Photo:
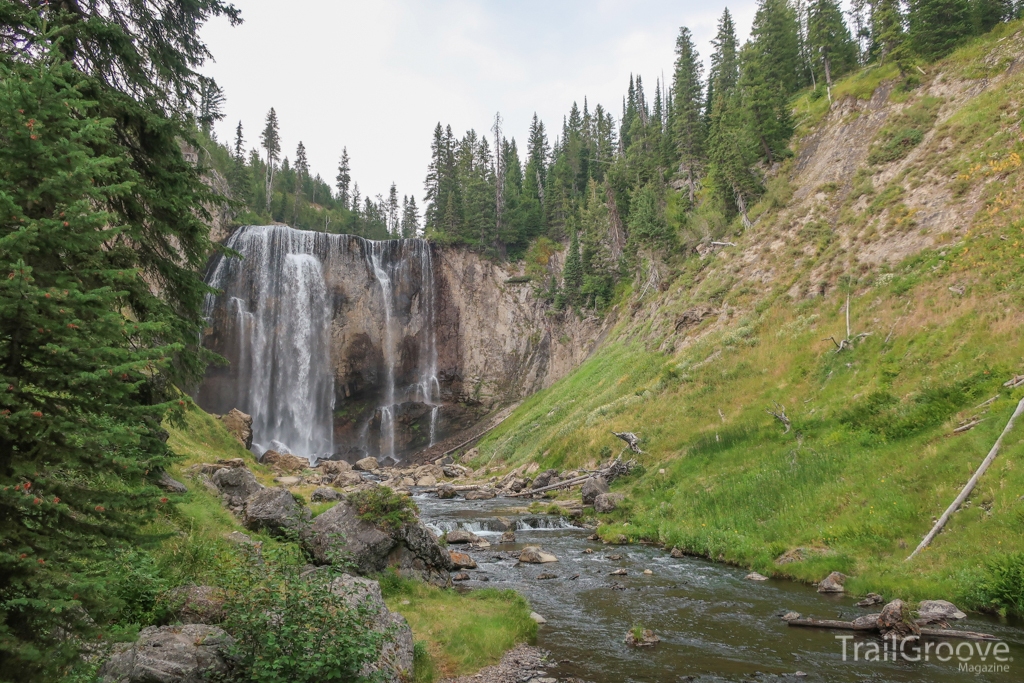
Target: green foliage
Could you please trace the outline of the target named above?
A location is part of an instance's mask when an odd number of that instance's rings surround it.
[[[261,550],[247,546],[243,548],[243,558],[230,569],[225,578],[225,628],[237,640],[231,651],[237,662],[233,680],[266,683],[296,683],[357,680],[364,666],[375,659],[383,643],[390,635],[371,630],[374,613],[378,608],[369,599],[359,600],[359,593],[349,593],[331,583],[342,573],[330,565],[304,574],[302,558],[288,548]]]
[[[410,497],[397,493],[388,487],[382,486],[376,486],[369,489],[354,492],[348,495],[348,499],[355,509],[360,519],[371,523],[383,530],[390,532],[395,532],[408,523],[414,520],[418,509]]]
[[[868,162],[872,164],[888,163],[904,158],[922,141],[925,134],[933,126],[942,102],[941,98],[925,96],[898,115],[881,130],[869,153]]]
[[[989,605],[1005,612],[1009,611],[1018,614],[1024,614],[1024,551],[995,557],[987,561],[985,567],[986,572],[980,586],[980,591]]]

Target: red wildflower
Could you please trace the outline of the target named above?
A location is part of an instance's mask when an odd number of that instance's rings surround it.
[[[27,491],[31,486],[31,482],[27,481],[24,484],[24,489]]]
[[[42,558],[40,558],[36,561],[40,564],[45,564],[45,560]]]
[[[26,553],[21,553],[19,557],[21,558],[19,559],[24,559],[28,556],[27,555]]]
[[[33,499],[33,504],[36,505],[40,504],[43,501],[39,498],[37,497]]]
[[[34,411],[32,414],[33,417],[39,418],[43,417],[43,413],[39,411]]]
[[[160,503],[165,503],[169,502],[169,499],[166,497],[162,497],[158,500],[160,500]]]
[[[105,510],[104,506],[100,505],[98,505],[94,508],[96,512],[101,512],[105,511]]]
[[[56,504],[60,502],[60,498],[55,496],[53,500],[53,503]]]

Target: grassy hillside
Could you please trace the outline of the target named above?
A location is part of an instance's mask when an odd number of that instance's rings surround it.
[[[753,227],[728,239],[736,244],[697,253],[670,272],[651,254],[648,267],[661,269],[662,290],[618,303],[619,324],[604,346],[573,375],[530,399],[481,443],[477,465],[514,466],[529,460],[560,468],[592,464],[618,453],[621,445],[609,431],[633,430],[643,436],[645,472],[617,485],[629,495],[625,507],[604,520],[603,537],[653,540],[769,573],[812,581],[838,569],[854,576],[847,588],[915,599],[954,598],[973,608],[989,604],[1024,611],[1024,426],[1019,426],[968,502],[920,559],[903,562],[985,456],[1024,391],[1003,389],[1002,382],[1024,369],[1024,250],[1022,101],[1024,73],[1015,60],[1024,50],[1020,22],[1004,26],[909,79],[883,67],[855,74],[836,87],[834,104],[804,96],[793,104],[801,120],[794,157],[773,173]],[[767,411],[783,406],[793,425],[788,433]],[[977,427],[954,437],[953,429],[972,418],[983,419]],[[798,548],[795,562],[780,564],[775,559]],[[855,344],[838,352],[834,341],[850,336]]]

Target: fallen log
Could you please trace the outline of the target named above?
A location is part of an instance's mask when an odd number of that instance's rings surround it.
[[[501,424],[511,416],[512,412],[511,412],[493,425],[487,428],[478,434],[454,447],[443,452],[441,457],[445,457],[471,443],[478,440]]]
[[[936,637],[944,637],[971,640],[995,641],[1000,640],[996,636],[989,634],[951,629],[920,628],[921,634]]]
[[[507,494],[506,497],[522,497],[536,493],[540,493],[561,488],[568,488],[572,486],[578,485],[595,476],[599,476],[596,472],[591,474],[583,475],[569,480],[563,481],[557,483],[534,489],[517,493]]]
[[[877,624],[869,623],[859,625],[852,621],[830,620],[825,620],[806,618],[788,620],[790,626],[825,628],[841,630],[868,631],[879,631]],[[970,640],[999,640],[996,636],[989,634],[951,629],[920,628],[921,635],[936,637],[956,638]]]
[[[972,429],[983,421],[983,419],[977,419],[961,425],[953,430],[953,434],[957,434],[964,433]]]
[[[1024,412],[1024,399],[1021,399],[1006,425],[990,451],[975,473],[963,488],[961,492],[940,518],[914,551],[904,561],[909,561],[930,544],[936,535],[940,532],[951,516],[971,493],[976,485],[998,454],[1003,440],[1012,428],[1016,419]]]

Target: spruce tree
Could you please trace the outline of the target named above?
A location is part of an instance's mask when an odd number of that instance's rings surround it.
[[[272,107],[266,117],[264,130],[261,134],[261,143],[266,153],[266,210],[270,210],[273,194],[273,183],[281,148],[276,110]]]
[[[986,33],[993,29],[998,23],[1013,19],[1016,13],[1013,0],[973,0],[971,7],[973,29],[975,33],[980,34]]]
[[[712,112],[717,95],[720,94],[724,97],[730,97],[738,82],[739,75],[738,64],[737,41],[734,22],[726,7],[719,21],[716,37],[712,41],[713,51],[711,57],[711,65],[709,71],[705,116],[710,123],[712,116]]]
[[[705,158],[705,123],[702,116],[703,88],[701,81],[703,66],[693,42],[689,28],[681,27],[676,43],[676,58],[673,79],[672,122],[672,134],[677,162],[677,171],[680,177],[685,179],[688,187],[690,205],[694,204],[696,191]]]
[[[402,237],[407,238],[417,237],[420,233],[419,214],[415,199],[412,195],[403,198],[401,226],[401,231]]]
[[[584,277],[584,273],[581,259],[579,239],[577,231],[573,230],[568,252],[563,270],[563,287],[567,301],[572,305],[577,305],[580,301]]]
[[[336,178],[336,187],[337,191],[336,198],[341,205],[348,208],[351,198],[350,193],[351,173],[349,156],[347,152],[347,147],[343,147],[343,151],[339,161],[338,172]]]
[[[814,67],[820,70],[817,75],[825,80],[830,100],[833,82],[854,67],[856,63],[856,46],[843,19],[841,8],[837,0],[811,0],[808,10],[808,44],[814,59]]]
[[[877,0],[872,7],[871,17],[872,51],[881,64],[890,63],[896,63],[902,73],[907,72],[912,65],[912,58],[904,26],[905,19],[900,6],[900,0]]]
[[[205,77],[200,79],[200,101],[197,118],[201,129],[208,136],[212,134],[212,126],[218,121],[224,118],[223,107],[225,100],[223,92],[214,80]]]
[[[907,17],[908,21],[908,35],[912,49],[923,58],[930,61],[946,55],[954,49],[972,33],[971,9],[968,0],[909,0]]]

